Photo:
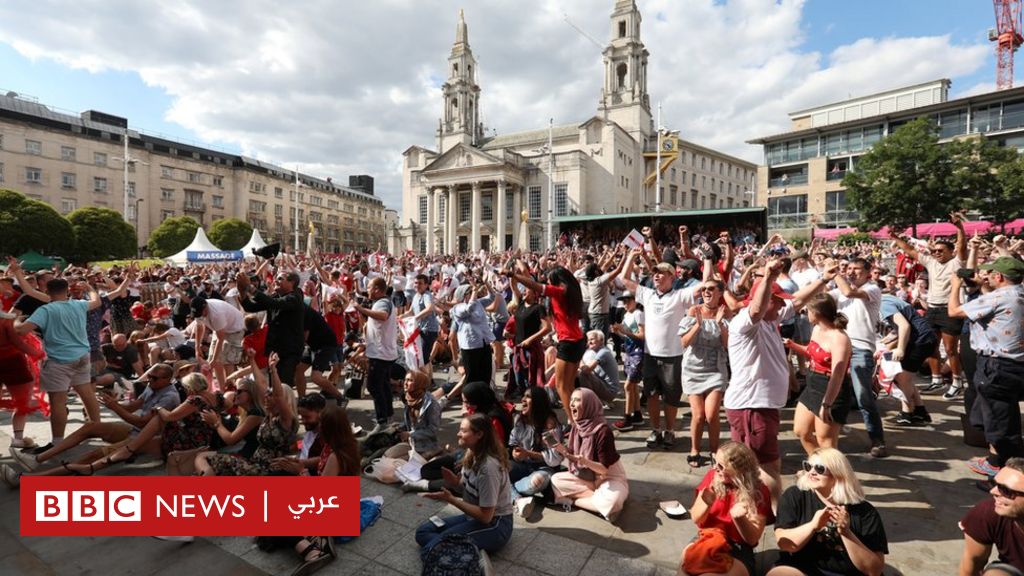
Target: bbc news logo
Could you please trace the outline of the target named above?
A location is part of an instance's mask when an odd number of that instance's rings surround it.
[[[87,536],[192,535],[196,536],[289,535],[322,534],[340,536],[359,535],[359,478],[355,477],[141,477],[26,477],[22,479],[20,499],[20,527],[22,536]]]
[[[40,490],[35,493],[35,521],[40,522],[125,522],[142,522],[141,509],[142,491],[44,491]]]

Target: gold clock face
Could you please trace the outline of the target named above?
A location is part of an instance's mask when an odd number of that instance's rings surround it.
[[[663,144],[663,149],[667,151],[671,151],[673,148],[673,143],[670,139],[669,141],[665,141]]]

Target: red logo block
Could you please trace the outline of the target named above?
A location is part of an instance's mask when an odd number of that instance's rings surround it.
[[[20,531],[22,536],[121,536],[166,535],[219,536],[292,535],[358,536],[359,532],[359,478],[351,477],[30,477],[22,477],[20,500]]]

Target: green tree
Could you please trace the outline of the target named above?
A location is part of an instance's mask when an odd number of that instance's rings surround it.
[[[1010,153],[1001,163],[992,166],[986,174],[989,179],[987,187],[977,189],[973,197],[970,207],[979,212],[985,218],[998,225],[1003,225],[1015,219],[1024,217],[1024,157],[1020,156],[1014,148],[1000,148]]]
[[[247,223],[241,220],[232,218],[218,220],[213,223],[208,233],[208,237],[213,244],[223,250],[237,250],[246,245],[252,234],[252,227]]]
[[[873,240],[872,236],[868,233],[864,232],[851,232],[853,233],[842,234],[837,237],[837,244],[841,246],[855,246],[863,242],[869,242]]]
[[[30,199],[19,192],[7,189],[0,189],[0,254],[20,255],[29,250],[35,250],[45,255],[55,255],[67,258],[72,256],[75,246],[74,232],[70,223],[47,204]]]
[[[134,257],[137,252],[136,230],[122,218],[121,214],[109,208],[85,207],[74,211],[67,216],[73,228],[76,240],[76,247],[72,260],[79,262],[89,262]]]
[[[198,222],[192,218],[187,216],[167,218],[151,233],[147,246],[154,256],[161,258],[173,255],[187,247],[195,237],[196,231],[200,226]]]
[[[876,230],[884,226],[902,229],[920,222],[946,218],[950,211],[963,207],[966,203],[959,190],[965,185],[965,179],[955,177],[954,155],[959,150],[953,146],[939,145],[936,126],[928,118],[919,118],[900,127],[891,135],[877,143],[858,160],[854,171],[848,172],[842,183],[847,188],[848,202],[860,214],[855,226],[862,230]]]

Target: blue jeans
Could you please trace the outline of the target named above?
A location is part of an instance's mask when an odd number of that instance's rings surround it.
[[[512,482],[513,499],[524,497],[539,495],[547,488],[550,483],[550,478],[553,472],[550,468],[534,466],[520,462],[512,462],[510,473],[510,479]],[[538,479],[535,484],[534,478]]]
[[[463,534],[469,537],[477,547],[490,553],[497,552],[508,542],[511,537],[513,529],[513,518],[511,514],[500,516],[495,516],[489,524],[485,524],[464,514],[443,518],[445,527],[438,527],[428,520],[419,526],[415,535],[416,542],[421,548],[421,555],[425,555],[430,550],[447,534]]]
[[[854,395],[864,421],[867,432],[872,441],[884,442],[884,431],[872,389],[872,380],[875,370],[875,362],[872,350],[853,348],[850,364],[850,371]]]

